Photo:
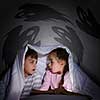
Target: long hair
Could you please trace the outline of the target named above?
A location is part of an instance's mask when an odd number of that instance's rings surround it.
[[[64,84],[64,76],[67,71],[69,71],[69,67],[68,60],[69,55],[66,50],[67,49],[61,48],[57,48],[53,50],[49,53],[56,53],[57,58],[60,60],[64,60],[66,62],[66,66],[65,64],[63,72],[61,79],[60,84],[59,82],[59,87],[62,86],[63,82]]]

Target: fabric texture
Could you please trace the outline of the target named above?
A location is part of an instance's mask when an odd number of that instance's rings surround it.
[[[41,86],[40,90],[45,91],[49,89],[50,86],[52,88],[50,89],[54,89],[58,88],[59,83],[61,79],[61,74],[55,74],[51,73],[48,69],[48,71],[46,71],[46,73],[44,77],[43,85]],[[69,72],[67,72],[64,77],[64,82],[63,87],[68,91],[72,91],[72,85],[70,77]]]
[[[34,89],[39,89],[41,85],[41,75],[40,77],[39,72],[38,74],[36,70],[34,73],[34,74],[25,78],[25,84],[23,90],[21,94],[21,97],[19,98],[25,98],[30,95],[31,90]]]
[[[9,70],[2,81],[0,81],[4,84],[2,84],[4,88],[3,90],[1,95],[2,95],[2,96],[2,100],[4,99],[4,96],[5,96],[5,100],[19,100],[22,93],[23,89],[25,85],[24,69],[24,61],[25,55],[27,51],[29,46],[26,46],[25,49],[23,49],[17,54],[13,65]],[[31,78],[32,81],[30,83],[31,85],[29,86],[35,89],[38,89],[41,85],[42,80],[41,77],[41,76],[37,69],[36,70],[36,71],[38,74],[35,73],[34,75],[34,72],[32,78],[31,76],[32,80]],[[30,90],[29,88],[28,93]],[[2,94],[5,94],[3,96]],[[6,91],[6,95],[5,93]]]
[[[12,68],[12,72],[10,78],[11,76],[11,82],[9,87],[10,91],[8,95],[8,100],[19,100],[21,94],[24,87],[24,82],[23,71],[23,66],[25,54],[29,46],[32,50],[33,49],[38,52],[39,56],[38,62],[37,65],[37,69],[41,75],[42,79],[45,73],[46,64],[47,54],[52,50],[58,47],[61,47],[66,49],[66,50],[69,54],[69,60],[68,58],[69,66],[69,71],[70,79],[72,84],[72,88],[73,92],[75,92],[89,95],[93,97],[93,100],[99,100],[100,98],[100,87],[95,84],[81,69],[80,66],[77,65],[73,60],[73,56],[70,50],[66,47],[62,45],[58,45],[44,46],[36,46],[28,44],[25,49],[24,52],[23,52],[16,56],[16,58],[14,64]],[[5,78],[9,80],[9,77],[7,77]],[[4,82],[7,83],[7,81]],[[20,81],[15,81],[18,80]],[[21,65],[22,67],[20,67]]]
[[[39,70],[42,76],[43,77],[45,73],[43,72],[45,72],[47,55],[49,52],[58,47],[60,47],[65,48],[68,53],[69,53],[69,57],[68,61],[69,65],[69,73],[72,86],[72,88],[71,86],[73,92],[79,93],[87,95],[90,95],[93,99],[94,100],[99,100],[100,98],[100,87],[91,80],[81,68],[75,61],[74,63],[72,52],[66,47],[60,44],[61,45],[55,45],[43,46],[37,47],[39,46],[32,46],[32,48],[33,48],[40,54],[40,58],[38,63],[38,67],[37,67]]]

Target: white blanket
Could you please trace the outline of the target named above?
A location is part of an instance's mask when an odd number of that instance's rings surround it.
[[[28,48],[29,47],[37,51],[39,55],[38,63],[37,64],[37,70],[40,71],[41,75],[42,78],[45,72],[46,64],[46,58],[48,53],[53,49],[59,47],[65,48],[69,54],[69,70],[71,81],[73,85],[72,90],[73,88],[73,92],[76,92],[89,95],[93,97],[94,100],[96,100],[100,98],[100,93],[99,95],[100,91],[99,93],[100,89],[100,87],[99,87],[91,80],[90,79],[81,69],[74,61],[73,63],[73,58],[72,54],[68,48],[62,45],[58,45],[46,46],[40,46],[42,47],[37,46],[33,46],[28,44],[24,50],[25,51],[21,51],[20,54],[17,55],[13,66],[11,77],[11,84],[9,88],[10,88],[10,91],[8,95],[8,100],[19,100],[24,84],[24,80],[23,67],[24,62],[25,54]],[[18,80],[20,81],[17,81]]]
[[[59,47],[65,48],[69,54],[69,67],[70,77],[73,85],[72,90],[73,88],[73,92],[76,92],[89,95],[93,97],[94,100],[96,100],[100,99],[100,87],[95,84],[81,69],[80,66],[77,65],[73,60],[73,56],[69,49],[66,47],[62,45],[54,45],[50,46],[44,46],[40,47],[34,46],[33,49],[34,49],[41,55],[43,55],[39,57],[38,67],[36,68],[41,72],[42,76],[45,71],[46,63],[46,55],[53,49]]]

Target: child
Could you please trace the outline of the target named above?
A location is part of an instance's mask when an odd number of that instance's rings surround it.
[[[68,57],[69,55],[65,49],[61,48],[57,48],[53,50],[49,53],[47,63],[47,68],[46,75],[45,75],[43,84],[40,89],[40,90],[45,91],[51,89],[53,90],[59,88],[63,87],[68,91],[72,91],[71,86],[72,86],[69,73],[68,74],[69,69],[68,62]]]
[[[69,73],[69,69],[68,60],[69,55],[66,50],[67,49],[61,48],[57,48],[53,50],[48,54],[47,63],[47,67],[45,75],[43,81],[43,83],[40,89],[39,90],[41,91],[36,90],[32,90],[32,94],[36,94],[41,93],[39,94],[44,93],[48,93],[46,94],[51,93],[49,94],[56,93],[61,93],[63,91],[64,94],[71,94],[72,90],[72,85]],[[71,92],[66,92],[69,91]]]
[[[30,95],[30,93],[32,89],[32,88],[36,89],[40,88],[41,84],[41,76],[38,75],[40,74],[37,74],[36,70],[35,72],[37,62],[38,56],[37,52],[29,48],[27,52],[26,51],[24,66],[24,71],[25,79],[25,83],[21,96],[21,98],[23,98],[29,95]]]
[[[7,72],[7,75],[5,75],[4,82],[3,84],[6,86],[5,91],[6,92],[5,95],[5,99],[10,100],[17,100],[22,99],[26,97],[31,93],[29,92],[33,89],[37,89],[40,88],[41,84],[41,77],[37,71],[36,72],[36,67],[38,56],[37,52],[34,50],[28,47],[26,47],[27,49],[26,54],[24,50],[24,53],[22,59],[22,60],[18,58],[21,58],[19,55],[17,56],[13,66],[11,70],[13,71],[9,71],[9,76]],[[20,62],[24,63],[20,65]],[[10,76],[9,77],[9,78],[6,77]]]
[[[90,96],[77,93],[73,92],[72,88],[72,84],[70,76],[69,69],[68,59],[69,55],[66,50],[67,49],[61,48],[57,48],[53,50],[48,54],[47,63],[47,67],[43,82],[42,86],[41,87],[39,90],[32,90],[32,94],[31,92],[32,95],[37,94],[61,94],[72,95],[87,96],[90,100],[91,98]]]

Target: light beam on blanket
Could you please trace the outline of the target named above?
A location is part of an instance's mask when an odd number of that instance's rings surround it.
[[[70,18],[63,14],[48,6],[40,4],[28,4],[30,3],[20,6],[14,18],[18,21],[16,26],[7,33],[4,34],[0,39],[1,42],[0,42],[2,46],[0,51],[1,55],[2,55],[0,59],[2,60],[0,65],[8,67],[12,65],[14,59],[18,51],[22,48],[28,43],[32,45],[44,46],[49,45],[54,45],[63,44],[63,45],[68,47],[72,52],[74,56],[74,60],[79,63],[80,62],[82,62],[83,50],[84,50],[81,41],[77,35],[74,25]],[[2,62],[4,63],[1,63]]]

